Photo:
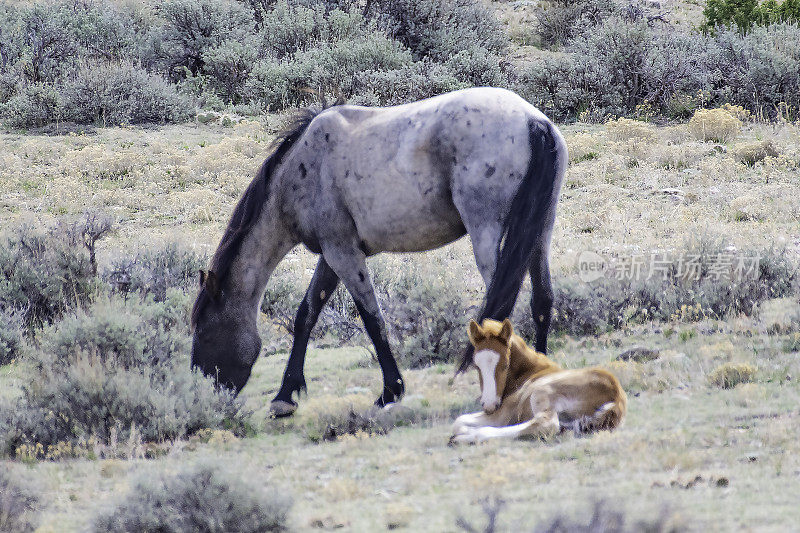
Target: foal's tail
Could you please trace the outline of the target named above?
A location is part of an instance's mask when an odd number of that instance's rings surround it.
[[[485,299],[479,322],[486,318],[502,320],[510,316],[515,304],[525,275],[530,265],[532,256],[537,247],[547,247],[555,216],[555,210],[561,179],[565,171],[566,148],[560,135],[549,121],[530,118],[528,124],[531,156],[526,173],[512,202],[511,207],[504,224],[504,234],[495,269]],[[473,348],[470,344],[465,351],[458,373],[464,372],[472,362]]]

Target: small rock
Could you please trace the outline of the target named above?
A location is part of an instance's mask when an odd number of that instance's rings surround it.
[[[651,361],[657,359],[660,354],[659,349],[636,346],[627,350],[618,356],[616,360],[627,361],[633,361],[641,363]]]

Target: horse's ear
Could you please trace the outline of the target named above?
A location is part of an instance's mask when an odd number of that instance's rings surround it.
[[[209,270],[205,277],[205,281],[204,285],[205,289],[209,292],[212,297],[212,299],[216,300],[220,293],[220,289],[217,276],[213,271]]]
[[[513,328],[510,320],[507,317],[503,322],[501,329],[498,335],[501,341],[507,344],[509,341],[513,333]]]
[[[473,345],[476,345],[485,338],[485,334],[479,324],[475,321],[471,320],[468,327],[468,334],[470,341]]]
[[[199,273],[199,282],[201,289],[204,285],[206,280],[206,272],[200,268]]]

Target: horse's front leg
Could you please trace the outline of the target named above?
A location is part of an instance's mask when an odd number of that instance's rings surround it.
[[[304,376],[304,361],[311,332],[317,321],[320,313],[338,285],[339,278],[321,256],[310,284],[299,308],[294,323],[294,338],[292,348],[283,377],[280,389],[270,406],[270,411],[273,415],[278,417],[291,415],[298,407],[292,396],[306,390],[306,384]]]
[[[366,256],[358,246],[322,245],[324,258],[341,280],[352,296],[363,322],[367,333],[374,346],[383,377],[383,389],[375,404],[381,407],[399,401],[405,391],[404,382],[389,345],[385,324],[366,265]]]

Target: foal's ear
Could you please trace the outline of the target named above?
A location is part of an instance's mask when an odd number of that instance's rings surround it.
[[[199,269],[199,283],[201,288],[204,286],[206,278],[206,273],[203,269]]]
[[[509,341],[513,333],[513,328],[510,321],[507,317],[503,322],[501,329],[498,335],[501,341],[507,344]]]
[[[483,331],[478,323],[473,320],[471,320],[468,327],[468,334],[470,341],[473,345],[476,345],[486,337]]]

